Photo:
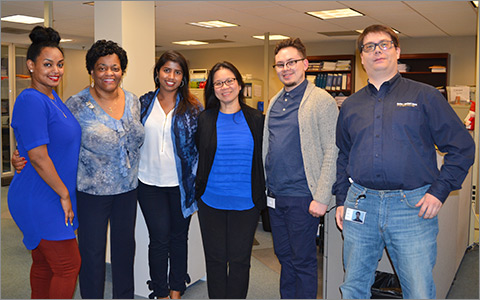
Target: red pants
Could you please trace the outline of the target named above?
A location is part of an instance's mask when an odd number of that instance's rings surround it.
[[[31,290],[31,299],[62,299],[73,298],[77,278],[80,268],[81,260],[76,239],[56,241],[50,241],[42,239],[38,247],[32,250],[32,259],[33,259],[30,276]]]

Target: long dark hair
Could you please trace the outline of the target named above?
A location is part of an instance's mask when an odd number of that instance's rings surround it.
[[[158,76],[158,73],[161,67],[169,61],[171,61],[179,64],[182,70],[183,75],[182,82],[176,93],[180,93],[180,100],[174,114],[183,114],[188,110],[192,108],[198,109],[200,104],[196,98],[190,93],[189,88],[189,80],[190,82],[188,64],[184,56],[180,53],[176,51],[172,50],[168,50],[160,56],[154,68],[153,75],[155,86],[158,90],[160,88],[160,84]]]
[[[27,60],[31,60],[34,62],[44,48],[47,47],[57,48],[63,54],[63,52],[59,45],[60,40],[60,36],[58,32],[52,28],[48,27],[37,26],[32,29],[29,35],[29,37],[32,42],[27,51]]]
[[[216,72],[221,69],[227,69],[231,71],[234,75],[238,84],[241,88],[238,97],[240,103],[244,103],[244,91],[245,85],[241,75],[237,68],[231,63],[227,61],[222,61],[224,62],[219,62],[213,66],[209,73],[204,92],[205,99],[206,105],[206,109],[215,108],[220,108],[220,100],[216,97],[213,84],[213,79]]]

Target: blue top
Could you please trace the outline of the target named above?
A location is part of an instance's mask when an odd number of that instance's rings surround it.
[[[254,145],[252,134],[241,109],[239,112],[232,114],[226,114],[219,112],[216,125],[217,133],[217,147],[212,167],[208,179],[205,191],[201,198],[204,203],[213,208],[227,210],[245,210],[253,208],[254,204],[252,198],[251,180],[253,151]]]
[[[184,218],[186,218],[198,210],[195,198],[195,175],[197,171],[198,161],[198,152],[195,143],[195,135],[197,131],[199,114],[203,109],[200,103],[195,106],[190,106],[184,113],[180,114],[175,111],[172,120],[172,139],[174,150],[177,173],[179,180],[179,186],[181,197],[181,207]],[[141,109],[141,121],[144,125],[152,110],[154,102],[160,89],[155,91],[151,91],[140,97]],[[179,93],[177,96],[175,110],[176,110],[181,99]]]
[[[307,181],[305,173],[300,141],[298,117],[298,110],[309,81],[305,80],[292,91],[283,93],[271,108],[268,124],[269,135],[268,142],[269,142],[268,151],[265,161],[266,178],[268,191],[276,196],[312,197]]]
[[[93,195],[114,195],[127,192],[136,188],[138,184],[138,176],[139,151],[144,139],[144,129],[140,121],[140,104],[136,96],[125,90],[125,106],[124,113],[120,120],[116,120],[106,113],[96,102],[91,95],[88,87],[67,100],[66,104],[78,121],[82,129],[82,136],[77,179],[77,190]]]
[[[81,129],[77,121],[55,92],[53,90],[54,100],[34,89],[29,88],[22,91],[16,100],[13,111],[11,125],[14,131],[20,156],[28,157],[27,151],[31,150],[42,145],[47,145],[48,154],[52,161],[60,178],[68,189],[74,213],[73,226],[65,226],[65,215],[61,205],[59,196],[38,174],[31,163],[26,164],[21,173],[16,173],[10,185],[8,195],[8,204],[10,212],[14,220],[24,235],[23,241],[27,249],[31,250],[37,247],[41,239],[50,240],[64,240],[76,238],[74,231],[78,226],[76,215],[76,196],[75,192],[77,168],[81,134]]]
[[[333,187],[333,192],[336,196],[337,205],[343,205],[350,183],[348,178],[365,187],[378,190],[412,190],[428,184],[432,184],[427,192],[433,195],[443,202],[452,190],[459,189],[473,161],[475,148],[473,140],[461,121],[441,93],[431,86],[404,78],[399,73],[390,80],[383,83],[379,90],[370,83],[345,101],[342,106],[337,123],[336,142],[339,149],[337,164],[337,180]],[[442,169],[438,171],[435,144],[441,152],[446,152]]]

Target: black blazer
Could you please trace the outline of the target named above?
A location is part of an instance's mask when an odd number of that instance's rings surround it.
[[[195,197],[198,201],[205,191],[209,175],[212,167],[217,146],[216,124],[219,112],[219,108],[205,110],[199,115],[198,122],[198,126],[195,139],[199,155],[198,166],[195,185]],[[252,187],[252,196],[255,207],[260,210],[264,209],[266,206],[265,181],[262,157],[262,144],[264,120],[264,115],[258,110],[252,108],[240,102],[242,111],[252,134],[254,142],[254,146],[251,177]]]

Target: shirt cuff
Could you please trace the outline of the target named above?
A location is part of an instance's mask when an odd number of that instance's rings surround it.
[[[430,187],[427,192],[428,193],[434,196],[440,200],[443,204],[445,202],[451,191],[449,188],[447,188],[439,182],[434,182]]]
[[[346,198],[346,194],[337,194],[335,195],[336,197],[336,205],[339,206],[343,206]]]

